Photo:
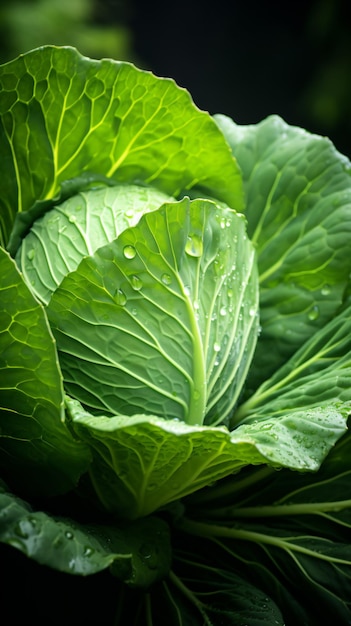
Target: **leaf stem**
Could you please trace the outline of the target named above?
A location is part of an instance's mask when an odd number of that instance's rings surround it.
[[[325,561],[343,564],[350,565],[350,561],[346,559],[342,559],[325,554],[305,547],[294,542],[299,537],[281,537],[244,529],[240,528],[235,528],[199,522],[184,518],[181,525],[181,529],[185,532],[198,537],[204,537],[216,541],[216,537],[221,537],[262,544],[270,545],[284,550],[288,553],[297,552]]]
[[[198,600],[194,593],[177,577],[175,573],[171,570],[169,573],[169,578],[173,583],[181,592],[195,607],[200,613],[204,620],[204,626],[212,626],[212,624],[209,620],[204,610],[204,606],[202,602]]]
[[[225,516],[237,518],[249,517],[253,518],[272,517],[298,515],[318,514],[328,512],[337,512],[351,507],[351,500],[342,500],[340,501],[307,503],[285,504],[276,504],[264,506],[240,507],[225,507],[214,510],[211,516],[219,518]]]

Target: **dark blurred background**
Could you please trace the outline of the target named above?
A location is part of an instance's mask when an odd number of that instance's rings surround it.
[[[308,0],[294,3],[233,0],[218,0],[207,5],[203,2],[179,0],[172,3],[160,0],[13,0],[4,3],[0,13],[0,62],[4,62],[34,47],[45,44],[74,45],[84,54],[97,58],[108,57],[130,61],[159,75],[171,77],[190,91],[196,104],[211,113],[224,112],[240,124],[255,123],[272,113],[280,114],[287,122],[330,137],[339,150],[351,157],[351,0]]]

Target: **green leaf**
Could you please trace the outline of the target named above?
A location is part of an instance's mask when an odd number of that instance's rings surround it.
[[[58,363],[55,343],[43,308],[35,299],[23,281],[14,262],[5,251],[0,249],[0,427],[0,465],[7,474],[29,492],[54,494],[72,488],[89,465],[90,457],[87,447],[72,436],[65,423],[62,378]]]
[[[57,343],[67,392],[95,412],[125,415],[147,413],[168,419],[180,419],[192,424],[215,424],[224,421],[237,401],[253,354],[258,330],[258,296],[254,250],[246,236],[244,217],[229,209],[223,209],[206,200],[190,201],[186,197],[182,202],[165,205],[158,210],[144,215],[136,226],[123,231],[117,239],[83,260],[77,270],[66,276],[50,300],[47,311]]]
[[[34,202],[55,197],[63,181],[79,176],[84,172],[100,174],[119,181],[144,181],[174,195],[195,185],[238,209],[242,208],[242,185],[240,171],[221,132],[209,114],[201,111],[194,105],[189,94],[172,80],[155,77],[152,73],[138,69],[129,63],[114,61],[110,59],[94,60],[81,56],[74,48],[45,46],[29,52],[0,67],[0,86],[2,95],[0,109],[0,148],[4,173],[0,178],[0,243],[6,245],[16,213],[28,210]]]
[[[41,564],[66,573],[84,576],[94,574],[109,567],[114,575],[132,587],[147,587],[167,574],[170,566],[170,549],[168,528],[162,520],[155,518],[144,519],[127,526],[90,524],[81,524],[70,519],[51,516],[44,512],[33,510],[27,503],[8,492],[5,486],[0,484],[0,541],[18,549],[27,556]]]
[[[163,606],[163,616],[167,615],[167,623],[177,625],[188,624],[195,624],[199,626],[221,624],[221,626],[264,626],[268,624],[279,626],[284,626],[285,622],[277,605],[267,594],[236,572],[218,565],[217,559],[207,559],[212,547],[206,544],[206,551],[193,551],[190,542],[185,542],[183,536],[183,547],[175,552],[174,564],[169,579],[163,582],[163,594],[167,600]],[[161,624],[156,617],[157,605],[162,599],[160,590],[157,596],[153,597],[155,618],[154,626]],[[178,614],[178,622],[174,617]]]
[[[319,328],[332,318],[342,302],[351,269],[351,194],[350,161],[336,150],[328,139],[310,134],[299,128],[289,126],[277,116],[272,116],[257,125],[237,126],[230,118],[219,115],[216,120],[229,142],[242,170],[246,195],[246,213],[249,235],[257,248],[260,279],[260,305],[262,330],[250,376],[250,387],[254,388],[283,363]]]
[[[171,197],[154,188],[127,184],[123,184],[107,187],[102,187],[82,192],[71,197],[61,204],[55,206],[34,222],[29,233],[24,238],[16,256],[16,260],[31,290],[42,302],[47,303],[51,296],[66,274],[76,269],[83,257],[94,253],[96,249],[113,240],[127,227],[137,224],[142,214],[154,210],[167,201],[172,201]]]
[[[319,470],[320,465],[332,447],[347,430],[347,419],[350,413],[351,405],[336,402],[320,406],[298,408],[282,408],[278,411],[274,411],[273,406],[268,403],[261,415],[254,414],[249,421],[242,424],[232,432],[231,438],[234,443],[237,439],[241,442],[254,443],[258,451],[274,466],[282,466],[309,471]]]
[[[318,537],[318,531],[314,536],[302,525],[298,528],[281,528],[273,524],[251,524],[247,522],[241,522],[240,527],[234,526],[235,522],[231,520],[230,525],[185,521],[183,530],[194,535],[194,549],[199,538],[208,539],[215,543],[216,562],[221,563],[221,568],[234,572],[247,579],[278,605],[285,624],[307,623],[312,626],[320,624],[321,617],[330,621],[335,618],[339,624],[347,624],[351,616],[350,593],[350,582],[351,550],[348,542],[342,540],[338,542]],[[206,544],[206,552],[210,555],[210,547]]]
[[[339,402],[340,406],[344,403],[346,411],[351,412],[351,306],[349,305],[323,328],[319,330],[280,368],[275,372],[271,378],[267,379],[247,401],[241,405],[235,415],[234,421],[244,420],[245,422],[259,419],[269,416],[276,416],[298,410],[303,411],[317,406],[324,406],[326,410]]]
[[[141,415],[130,417],[118,416],[114,417],[94,416],[83,410],[77,401],[67,398],[67,407],[78,436],[88,443],[94,451],[94,459],[89,471],[95,489],[106,509],[125,517],[134,518],[148,514],[172,501],[182,498],[235,472],[247,465],[268,463],[274,467],[288,467],[299,470],[316,470],[327,453],[345,431],[345,417],[341,411],[317,411],[267,420],[262,424],[242,425],[231,433],[224,427],[190,426],[182,422]]]
[[[208,564],[220,562],[223,569],[238,573],[269,595],[278,605],[288,625],[302,623],[318,626],[321,619],[337,619],[338,623],[347,623],[351,618],[351,555],[349,539],[351,524],[350,473],[351,435],[348,431],[332,450],[317,473],[297,473],[282,469],[278,471],[248,468],[235,477],[231,478],[187,499],[188,518],[183,525],[180,519],[181,529],[191,534],[191,543],[181,536],[178,549],[181,556],[187,543],[195,553],[201,554]],[[205,550],[203,542],[205,537],[211,541]],[[177,562],[177,547],[174,562]]]

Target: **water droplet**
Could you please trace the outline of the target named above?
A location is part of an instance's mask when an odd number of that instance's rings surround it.
[[[223,229],[227,228],[231,226],[231,219],[228,217],[221,217],[220,222],[220,228]]]
[[[133,289],[135,290],[139,290],[143,287],[143,283],[141,279],[136,275],[133,275],[131,278],[131,284]]]
[[[73,534],[71,531],[65,531],[65,534],[64,532],[66,539],[71,540],[72,540],[74,535]]]
[[[156,483],[150,482],[152,483],[148,483],[146,488],[148,492],[149,491],[153,491],[159,487],[158,483]]]
[[[35,251],[36,250],[32,249],[28,251],[27,256],[27,257],[30,261],[34,259],[35,255]]]
[[[228,298],[232,298],[234,294],[233,295],[233,291],[232,289],[228,289],[227,294]]]
[[[27,531],[24,526],[20,523],[14,529],[16,535],[24,539],[27,539],[29,535]]]
[[[89,557],[93,555],[94,551],[91,547],[87,546],[85,546],[83,554],[84,556]]]
[[[184,293],[186,296],[190,296],[190,288],[188,286],[184,286]]]
[[[326,296],[330,294],[331,290],[331,289],[329,285],[325,285],[321,290],[321,294],[324,296]]]
[[[156,549],[154,545],[150,543],[146,543],[141,545],[139,549],[139,554],[142,560],[149,569],[157,569],[157,553]]]
[[[198,235],[194,234],[190,234],[187,239],[187,241],[185,247],[185,252],[190,256],[196,257],[200,257],[202,255],[203,251],[203,244],[202,240]]]
[[[134,246],[130,245],[126,245],[123,250],[123,255],[124,253],[125,258],[129,259],[133,259],[136,255],[136,250]]]
[[[70,223],[75,223],[77,221],[77,217],[74,215],[70,215],[68,219]]]
[[[225,307],[221,307],[220,312],[219,312],[222,317],[226,316],[227,312],[227,311]]]
[[[145,559],[151,558],[152,553],[153,549],[153,546],[147,543],[144,544],[143,543],[139,550],[140,555]]]
[[[311,309],[308,314],[308,319],[312,321],[316,320],[319,316],[320,312],[319,311],[319,307],[316,305],[314,305]]]
[[[198,310],[200,305],[199,304],[198,300],[195,300],[193,304],[194,309],[197,310]]]
[[[120,288],[116,290],[115,295],[115,301],[118,305],[123,306],[126,304],[127,300],[125,293],[124,293]]]
[[[219,352],[221,348],[220,344],[216,343],[215,342],[213,348],[215,352]]]
[[[252,317],[256,315],[256,309],[253,307],[251,307],[249,311],[250,318],[251,317]]]
[[[16,548],[24,552],[25,552],[26,548],[26,544],[23,542],[15,538],[9,537],[11,538],[7,539],[7,543],[15,548]]]
[[[172,281],[172,277],[169,274],[165,273],[163,275],[162,273],[161,279],[162,283],[166,285],[170,285]]]

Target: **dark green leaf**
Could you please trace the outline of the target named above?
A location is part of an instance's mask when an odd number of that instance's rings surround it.
[[[26,286],[13,261],[6,252],[0,249],[0,423],[1,468],[24,488],[31,493],[44,493],[52,495],[72,488],[91,461],[88,448],[72,436],[65,422],[62,376],[58,363],[55,343],[44,311]]]
[[[1,484],[0,493],[0,541],[21,550],[26,555],[39,563],[70,574],[90,575],[109,567],[114,575],[129,585],[135,587],[147,587],[168,573],[171,558],[168,529],[165,523],[156,518],[148,518],[127,526],[88,524],[80,524],[72,520],[49,515],[41,511],[35,511],[26,503],[8,492],[5,486]]]

